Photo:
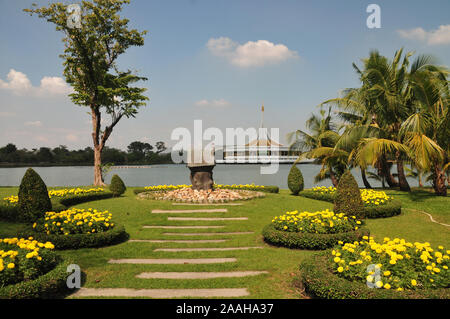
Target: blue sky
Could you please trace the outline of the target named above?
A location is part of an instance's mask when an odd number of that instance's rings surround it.
[[[141,84],[148,88],[149,105],[141,110],[136,119],[125,119],[118,124],[108,144],[123,149],[132,141],[139,140],[153,143],[162,140],[171,146],[170,133],[177,127],[192,128],[194,119],[203,119],[203,127],[259,127],[261,103],[265,105],[265,126],[280,128],[281,142],[285,142],[286,133],[303,128],[306,120],[322,101],[335,97],[341,89],[359,85],[351,64],[367,56],[372,48],[391,58],[398,48],[434,55],[441,65],[450,65],[450,4],[449,0],[435,1],[318,1],[208,0],[132,0],[121,15],[130,18],[132,26],[149,32],[144,46],[130,49],[120,60],[120,66],[138,71],[140,75],[148,77],[149,81]],[[71,149],[91,146],[88,110],[72,104],[68,98],[62,72],[62,60],[58,57],[63,50],[61,33],[56,32],[53,25],[21,12],[33,2],[44,6],[48,1],[0,0],[0,146],[12,141],[19,147],[32,147],[66,145]],[[370,29],[366,26],[367,6],[373,2],[381,7],[381,29]]]

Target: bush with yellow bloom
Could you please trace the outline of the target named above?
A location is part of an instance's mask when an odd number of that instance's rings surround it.
[[[350,243],[346,243],[334,248],[329,257],[336,275],[351,281],[367,282],[383,289],[393,289],[399,291],[410,289],[427,289],[446,288],[450,285],[449,258],[450,251],[441,246],[433,247],[428,243],[411,242],[397,238],[391,239],[386,237],[381,243],[374,241],[373,237],[364,236],[363,240]]]
[[[86,210],[82,209],[71,208],[60,212],[46,212],[44,217],[35,222],[32,227],[34,231],[47,234],[47,235],[54,234],[61,235],[82,234],[99,233],[107,231],[113,228],[115,224],[112,220],[112,214],[107,211],[98,211],[95,209],[90,208]]]
[[[49,242],[42,243],[35,240],[31,237],[27,239],[23,238],[8,238],[0,239],[0,287],[3,287],[23,281],[31,280],[51,270],[58,262],[55,254],[53,254],[50,250],[54,249],[54,245]]]
[[[298,210],[287,212],[283,215],[277,216],[272,219],[272,223],[277,230],[289,232],[299,232],[317,234],[330,234],[347,232],[355,230],[361,227],[362,222],[354,216],[347,216],[343,214],[337,214],[327,209],[323,211],[309,212],[306,211],[300,212]]]

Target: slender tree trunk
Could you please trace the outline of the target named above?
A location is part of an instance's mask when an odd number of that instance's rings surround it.
[[[330,167],[329,173],[330,171],[330,178],[334,187],[337,187],[338,183],[338,181],[336,177],[336,176],[331,168]]]
[[[418,178],[419,186],[421,188],[423,188],[422,175],[422,174],[419,170],[418,174]]]
[[[103,179],[101,168],[102,168],[101,153],[102,152],[104,143],[100,141],[100,132],[101,118],[101,114],[93,102],[91,107],[92,125],[93,130],[92,134],[94,149],[94,186],[105,186]]]
[[[398,187],[399,185],[399,183],[398,183],[390,172],[390,168],[389,164],[384,156],[380,159],[381,163],[380,162],[383,175],[384,176],[386,181],[390,188]]]
[[[102,174],[102,170],[101,151],[100,146],[98,146],[94,148],[94,186],[105,186],[105,185]]]
[[[441,169],[439,165],[434,165],[434,178],[433,185],[435,190],[435,194],[439,196],[447,196],[447,189],[445,181],[446,181],[446,177],[444,171]]]
[[[398,159],[397,160],[397,167],[398,179],[401,192],[402,191],[406,191],[410,192],[411,190],[407,180],[404,172],[404,168],[403,161],[399,159]],[[398,155],[397,155],[397,158],[400,156]]]
[[[361,167],[360,167],[362,179],[363,181],[363,183],[366,189],[372,189],[372,188],[368,180],[367,181],[366,173],[365,169]]]

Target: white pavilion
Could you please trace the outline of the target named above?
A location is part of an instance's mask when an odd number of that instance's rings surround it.
[[[289,151],[289,147],[285,146],[277,141],[275,141],[271,138],[267,129],[264,130],[264,105],[262,105],[261,112],[262,112],[260,130],[257,131],[257,138],[244,145],[228,145],[223,148],[222,158],[217,158],[217,152],[216,155],[216,164],[230,164],[234,163],[239,164],[260,164],[277,162],[278,163],[293,163],[299,157],[299,152],[295,151]]]

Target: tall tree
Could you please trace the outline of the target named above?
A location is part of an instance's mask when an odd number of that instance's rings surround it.
[[[120,18],[119,14],[124,4],[128,4],[130,0],[94,0],[81,2],[79,11],[71,5],[60,3],[53,3],[46,7],[37,8],[36,5],[24,11],[44,19],[56,25],[56,30],[64,32],[65,51],[61,56],[64,60],[64,74],[66,81],[74,88],[74,93],[70,94],[71,99],[75,104],[89,108],[92,124],[92,137],[94,153],[94,185],[104,185],[101,169],[102,163],[101,155],[106,143],[114,128],[122,118],[136,117],[139,107],[146,105],[147,97],[142,94],[147,90],[132,85],[138,81],[147,79],[134,74],[130,70],[120,71],[117,60],[130,47],[144,45],[144,37],[146,31],[140,32],[128,27],[129,19]],[[103,113],[109,115],[111,121],[104,128],[100,127]]]

